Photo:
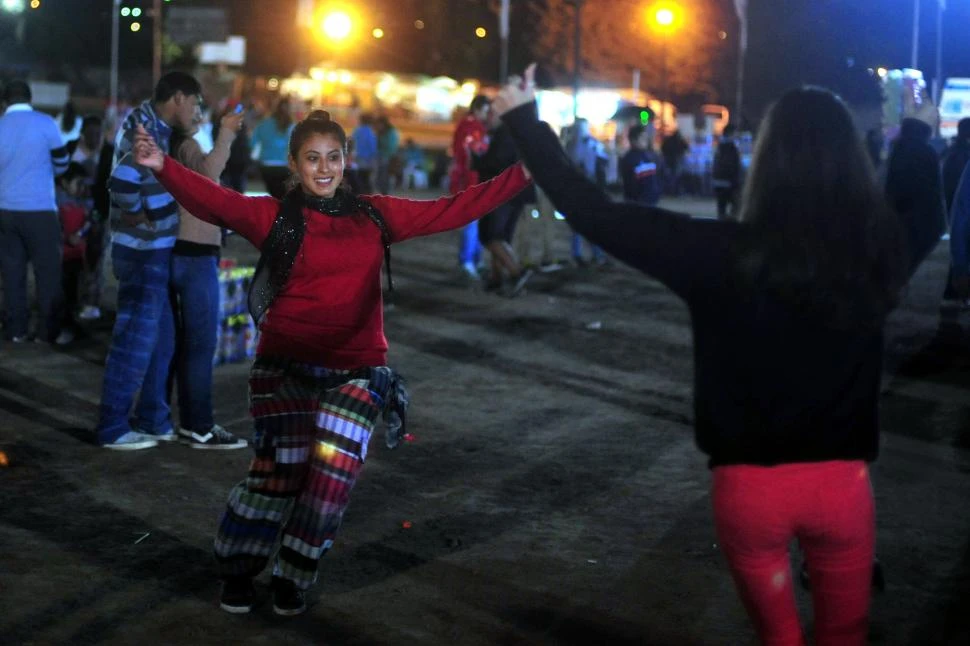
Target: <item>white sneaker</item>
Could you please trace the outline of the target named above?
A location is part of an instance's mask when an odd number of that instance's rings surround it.
[[[55,340],[55,345],[66,345],[70,343],[75,339],[75,332],[69,329],[63,329],[59,334]]]
[[[82,309],[78,315],[78,319],[87,321],[100,319],[102,314],[99,308],[95,306],[87,305],[82,308]]]
[[[159,442],[150,435],[134,431],[130,431],[117,439],[112,443],[103,445],[103,448],[111,450],[128,451],[146,449],[156,447]]]

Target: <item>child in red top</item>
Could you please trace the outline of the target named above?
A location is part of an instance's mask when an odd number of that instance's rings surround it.
[[[530,183],[520,165],[515,165],[489,182],[472,186],[453,196],[424,201],[379,195],[355,196],[341,188],[348,152],[344,130],[323,111],[315,111],[293,129],[289,144],[289,166],[300,182],[281,202],[273,197],[246,197],[222,187],[166,157],[143,129],[135,140],[134,161],[153,170],[180,205],[201,220],[235,230],[263,252],[260,267],[269,267],[269,279],[255,292],[261,336],[250,378],[250,403],[255,427],[253,459],[248,478],[233,489],[215,541],[215,554],[223,588],[220,607],[231,613],[248,613],[253,606],[253,580],[264,568],[278,543],[272,581],[274,611],[279,615],[297,615],[306,610],[303,594],[315,581],[318,561],[331,546],[356,479],[364,461],[370,436],[382,411],[407,405],[407,396],[397,375],[387,367],[380,273],[387,243],[459,228],[510,200]],[[261,285],[259,267],[253,284]]]
[[[60,346],[72,342],[77,333],[77,326],[74,315],[79,305],[80,280],[83,273],[86,247],[85,236],[90,227],[86,185],[87,173],[79,163],[72,162],[65,173],[57,177],[56,196],[62,232],[62,285],[64,297],[62,330],[54,342]]]

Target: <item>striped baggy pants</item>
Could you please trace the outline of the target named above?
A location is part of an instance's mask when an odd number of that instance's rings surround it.
[[[319,559],[332,545],[355,482],[366,456],[367,446],[387,393],[373,391],[370,377],[379,369],[334,370],[277,358],[256,357],[250,376],[250,407],[255,426],[254,443],[255,456],[250,465],[248,477],[233,488],[219,526],[214,548],[220,578],[256,576],[262,571],[280,539],[272,574],[291,581],[300,589],[308,589],[315,581]]]

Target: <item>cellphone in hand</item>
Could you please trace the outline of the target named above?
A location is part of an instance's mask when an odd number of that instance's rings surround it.
[[[241,103],[237,103],[233,111],[234,114],[239,114],[243,112],[244,107],[242,103],[240,102]]]

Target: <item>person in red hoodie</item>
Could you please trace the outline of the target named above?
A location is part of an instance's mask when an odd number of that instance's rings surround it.
[[[452,164],[449,175],[450,193],[455,194],[479,182],[479,175],[473,165],[474,158],[485,153],[489,143],[486,125],[490,109],[490,101],[485,95],[478,95],[471,102],[468,113],[458,124],[454,133],[452,143]],[[478,236],[478,225],[476,220],[463,229],[459,251],[459,263],[463,272],[470,278],[479,279],[478,264],[481,258],[481,247]]]
[[[401,423],[408,398],[397,374],[386,366],[387,343],[383,328],[381,265],[389,260],[389,244],[462,227],[516,196],[531,183],[520,164],[511,167],[494,179],[441,199],[420,201],[381,195],[356,196],[342,187],[348,142],[343,128],[319,109],[295,126],[289,142],[289,165],[299,182],[281,201],[271,197],[246,197],[222,187],[165,156],[146,132],[140,132],[135,147],[135,162],[151,169],[179,204],[201,220],[235,230],[262,251],[248,302],[261,334],[250,376],[250,406],[254,421],[254,456],[247,479],[233,488],[215,540],[215,557],[222,584],[221,608],[232,613],[249,613],[254,603],[253,579],[264,569],[278,543],[271,586],[275,614],[296,615],[306,610],[304,593],[316,580],[318,561],[331,546],[363,462],[379,414]],[[403,429],[387,436],[388,445],[394,445]]]
[[[74,316],[79,306],[80,279],[83,273],[86,248],[85,236],[90,228],[89,211],[86,205],[87,192],[85,182],[88,176],[83,166],[76,162],[71,162],[65,172],[57,178],[56,197],[62,233],[62,280],[64,299],[62,303],[62,328],[55,340],[56,345],[65,345],[73,341],[77,333],[77,325]]]

